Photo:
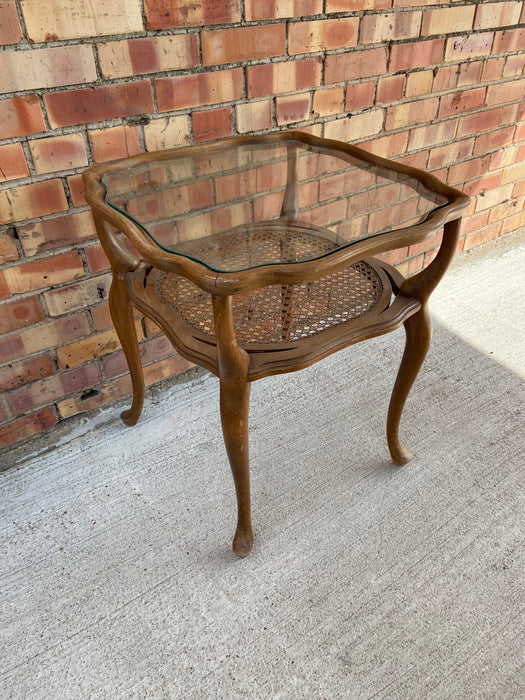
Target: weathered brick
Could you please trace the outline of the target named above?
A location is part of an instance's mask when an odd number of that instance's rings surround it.
[[[153,99],[150,81],[137,81],[111,85],[77,89],[46,94],[44,99],[51,126],[55,128],[147,113],[154,111]]]
[[[3,182],[28,176],[29,172],[24,152],[21,143],[17,142],[0,146],[0,182]]]
[[[459,67],[457,86],[462,87],[470,85],[476,85],[480,83],[481,72],[483,65],[483,61],[472,61],[461,64]]]
[[[429,70],[410,73],[407,77],[405,92],[405,97],[414,97],[432,93],[433,71]]]
[[[188,117],[184,115],[170,116],[152,120],[144,128],[145,145],[147,151],[163,150],[185,145],[189,143],[189,130]]]
[[[317,58],[289,61],[252,66],[247,68],[247,89],[249,98],[265,97],[269,95],[296,91],[314,87],[320,84],[321,70],[321,61]]]
[[[51,377],[20,388],[10,393],[7,398],[8,404],[15,415],[19,415],[54,402],[66,395],[92,386],[102,380],[101,371],[94,362],[78,369],[63,373],[59,376]]]
[[[160,335],[141,344],[140,349],[141,359],[143,366],[150,364],[176,352],[168,339],[165,335]],[[102,362],[105,375],[108,378],[112,378],[128,372],[128,366],[123,352],[121,351],[103,358]]]
[[[471,31],[473,24],[475,9],[475,5],[466,5],[449,8],[443,8],[427,10],[424,13],[421,28],[421,36],[427,36],[435,34],[466,32]]]
[[[393,0],[392,4],[394,8],[400,8],[413,7],[415,3],[414,4],[414,0]],[[417,6],[425,6],[436,5],[436,0],[417,0]]]
[[[481,82],[487,82],[496,81],[500,79],[502,75],[503,70],[505,63],[505,57],[499,57],[497,58],[493,58],[485,59],[481,76]]]
[[[376,103],[387,103],[396,102],[402,99],[404,93],[405,83],[405,75],[396,75],[392,76],[380,77],[377,84]]]
[[[460,66],[456,65],[452,65],[448,66],[443,66],[436,69],[432,88],[434,93],[452,89],[456,86],[458,74]]]
[[[487,110],[462,117],[459,122],[458,131],[458,136],[462,136],[479,133],[496,127],[499,125],[500,113],[500,108]]]
[[[500,231],[500,235],[504,235],[512,232],[521,230],[525,225],[525,211],[521,211],[520,213],[515,216],[505,219],[502,223]]]
[[[11,237],[11,230],[5,230],[0,233],[0,264],[16,260],[19,258],[18,250],[14,241]]]
[[[483,183],[482,196],[478,196],[476,199],[476,212],[487,209],[491,209],[512,196],[512,184],[504,184],[499,187],[495,187],[492,181],[496,175],[492,175],[485,178]],[[525,163],[523,164],[523,170],[525,170]]]
[[[78,174],[78,175],[69,176],[67,180],[71,195],[71,198],[74,206],[77,207],[85,206],[87,203],[85,199],[85,192],[86,186],[83,180],[82,175]]]
[[[112,329],[101,333],[95,334],[57,349],[57,355],[61,369],[68,369],[85,363],[95,358],[114,352],[120,348],[120,344],[117,333]],[[142,340],[142,327],[139,321],[135,325],[139,340]]]
[[[525,159],[525,145],[521,144],[512,144],[502,148],[491,154],[490,161],[489,170],[495,170],[508,167],[524,159]]]
[[[499,238],[502,226],[502,221],[487,227],[479,231],[477,231],[465,237],[463,246],[463,250],[466,251],[495,239]]]
[[[68,206],[61,181],[57,179],[53,179],[12,188],[0,191],[0,223],[4,224],[33,218],[66,210]]]
[[[376,81],[365,81],[367,82],[355,83],[347,85],[345,103],[345,110],[358,110],[374,107],[374,97],[376,90]]]
[[[3,278],[9,294],[17,294],[44,288],[83,276],[83,264],[78,252],[73,251],[32,262],[28,262],[5,268],[3,272]]]
[[[48,353],[5,365],[0,368],[0,392],[5,392],[26,384],[46,378],[55,374],[55,363],[52,355]]]
[[[114,402],[119,399],[130,395],[131,391],[131,381],[129,375],[126,375],[112,382],[99,385],[94,392],[83,392],[76,396],[69,397],[61,401],[57,402],[57,408],[61,418],[67,418],[84,412],[91,411],[103,405]]]
[[[242,68],[235,69],[157,79],[155,83],[159,111],[175,110],[193,106],[208,105],[239,100],[242,96],[243,84]]]
[[[29,141],[29,146],[32,156],[36,172],[40,174],[86,166],[88,162],[83,136],[77,133]]]
[[[19,300],[7,303],[1,306],[0,321],[0,335],[22,328],[32,325],[43,320],[45,316],[38,296],[35,295]]]
[[[457,124],[457,120],[449,120],[420,127],[411,129],[409,139],[409,150],[427,149],[441,143],[449,143],[454,140]]]
[[[459,162],[463,161],[472,154],[474,143],[474,137],[469,139],[457,140],[450,144],[433,148],[430,152],[427,168],[433,170]]]
[[[58,346],[88,335],[90,331],[87,317],[83,314],[56,320],[34,327],[27,328],[0,339],[0,364],[32,355]]]
[[[253,60],[262,58],[280,56],[286,54],[286,28],[284,24],[265,25],[263,32],[260,27],[254,26],[206,31],[201,33],[202,58],[204,66]]]
[[[110,269],[110,264],[101,246],[97,244],[92,246],[86,247],[85,253],[90,272],[95,273]]]
[[[429,98],[401,104],[387,108],[387,112],[385,126],[386,130],[391,130],[416,125],[425,122],[430,122],[435,118],[437,111],[439,98]]]
[[[244,0],[246,21],[251,21],[273,19],[303,16],[311,16],[323,13],[323,0],[273,0],[270,2],[262,2],[259,0]]]
[[[58,421],[55,411],[53,407],[49,407],[30,415],[25,416],[0,427],[0,444],[6,446],[19,442],[54,426]]]
[[[344,92],[342,87],[333,87],[335,88],[319,89],[314,92],[313,99],[313,112],[314,118],[338,114],[342,111],[344,100]],[[366,106],[370,106],[372,102],[368,102]],[[372,100],[373,102],[373,92],[372,94]]]
[[[508,144],[512,143],[515,130],[513,126],[495,130],[479,136],[476,139],[474,150],[474,155],[482,155],[487,153],[491,153],[502,148]]]
[[[380,48],[362,50],[340,54],[332,54],[326,57],[325,64],[325,82],[326,84],[360,79],[373,76],[381,75],[386,72],[386,64],[387,54],[385,46]]]
[[[471,111],[481,108],[484,103],[486,87],[481,87],[470,90],[458,91],[454,93],[446,95],[440,98],[440,105],[438,115],[440,118]]]
[[[97,163],[110,161],[136,154],[140,152],[140,146],[137,127],[126,125],[102,129],[96,129],[88,131],[89,140],[94,160]]]
[[[290,23],[288,31],[289,40],[288,44],[290,56],[292,55],[353,47],[357,45],[359,18],[346,17],[333,20],[303,21]]]
[[[521,100],[513,104],[504,104],[501,110],[500,125],[508,124],[518,124],[524,120],[525,120],[525,101]]]
[[[9,138],[46,130],[38,97],[34,94],[8,99],[0,100],[0,138]]]
[[[327,138],[341,140],[347,142],[353,142],[380,133],[383,125],[384,114],[382,109],[377,108],[366,111],[360,114],[354,115],[349,118],[341,119],[326,123],[324,133]]]
[[[185,34],[170,36],[159,36],[108,42],[98,44],[97,48],[102,75],[108,79],[173,70],[180,70],[198,65],[198,53],[197,38],[195,34]]]
[[[408,136],[408,132],[405,131],[378,138],[377,137],[368,142],[359,143],[360,148],[363,148],[377,155],[387,158],[394,159],[405,153],[407,149]]]
[[[104,275],[88,279],[77,283],[43,293],[49,313],[51,317],[60,315],[95,305],[101,301],[107,299],[111,282],[111,275]]]
[[[15,2],[14,0],[5,0],[0,3],[0,45],[5,45],[18,43],[22,37],[22,32]]]
[[[361,20],[360,43],[364,44],[373,43],[377,43],[414,38],[418,37],[420,28],[422,11],[415,11],[413,12],[402,12],[365,15]]]
[[[362,10],[378,10],[391,8],[392,0],[326,0],[326,13],[344,12],[348,12]],[[424,4],[424,2],[418,2],[418,4]]]
[[[450,167],[448,173],[448,182],[451,184],[456,186],[474,178],[478,178],[487,173],[489,165],[489,157],[486,156],[481,158],[473,158],[457,164]]]
[[[473,26],[474,30],[487,29],[492,29],[506,26],[513,27],[518,24],[522,7],[522,2],[516,1],[511,2],[490,2],[482,3],[477,5],[475,20]]]
[[[291,124],[289,123],[304,121],[308,119],[310,115],[310,92],[306,93],[297,93],[293,95],[278,97],[276,99],[276,117],[278,125]]]
[[[389,65],[389,71],[393,73],[427,67],[440,64],[443,57],[443,51],[445,43],[443,39],[436,39],[434,40],[417,42],[406,44],[399,44],[392,46],[391,51]]]
[[[90,210],[65,216],[17,227],[18,233],[25,255],[30,257],[56,248],[65,247],[96,238],[96,231]]]
[[[469,34],[447,39],[445,54],[445,61],[458,61],[470,58],[488,56],[491,54],[491,49],[494,36],[494,32],[487,32],[476,34]]]
[[[502,175],[502,185],[512,184],[513,183],[525,179],[525,161],[521,161],[505,168]],[[511,196],[507,194],[506,196]]]
[[[225,137],[232,134],[232,112],[230,107],[201,111],[192,113],[193,130],[195,143]]]
[[[503,72],[503,77],[510,77],[519,76],[525,73],[525,55],[517,55],[509,56],[506,61]]]
[[[42,3],[31,0],[21,0],[21,6],[28,33],[29,39],[34,42],[61,40],[113,34],[117,32],[124,33],[142,31],[143,27],[140,0],[97,0],[96,5],[90,0],[55,0],[51,3]]]
[[[0,73],[2,77],[2,88],[5,93],[20,90],[38,89],[86,83],[96,80],[96,71],[92,48],[87,45],[79,45],[40,49],[33,49],[22,51],[7,51],[0,54]]]
[[[241,21],[241,5],[240,0],[222,0],[218,2],[214,0],[202,0],[198,3],[193,0],[145,0],[146,24],[146,29],[163,29],[183,27],[205,26],[219,24],[237,23]]]
[[[236,117],[237,131],[240,133],[248,133],[271,128],[272,124],[272,103],[268,98],[267,100],[253,101],[236,105]]]
[[[489,85],[487,88],[486,100],[485,101],[487,106],[503,104],[510,102],[519,102],[525,100],[525,79],[521,79],[493,85]]]
[[[522,51],[525,44],[525,27],[509,30],[499,31],[495,33],[493,48],[493,54],[509,53],[516,51]]]

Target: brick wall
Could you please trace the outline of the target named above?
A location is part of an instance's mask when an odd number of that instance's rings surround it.
[[[0,72],[4,92],[0,101],[0,449],[25,440],[71,416],[107,404],[130,393],[130,382],[107,309],[108,267],[83,196],[81,173],[85,166],[148,150],[211,140],[227,135],[295,128],[359,144],[379,154],[425,168],[474,197],[465,219],[460,247],[465,250],[525,226],[525,1],[421,0],[165,0],[0,0]],[[188,368],[152,323],[136,315],[148,385]],[[436,240],[394,252],[390,259],[408,273],[416,272],[432,255]]]

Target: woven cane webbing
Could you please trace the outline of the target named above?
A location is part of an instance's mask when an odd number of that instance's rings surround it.
[[[243,294],[232,296],[233,312],[237,341],[242,344],[257,343],[275,343],[294,341],[316,335],[326,329],[349,321],[363,315],[372,309],[379,300],[382,293],[382,283],[374,269],[365,262],[360,261],[344,269],[313,282],[291,285],[276,285],[259,288]],[[215,332],[211,296],[188,280],[174,273],[162,273],[157,280],[157,294],[182,316],[189,325],[207,335],[214,336]]]

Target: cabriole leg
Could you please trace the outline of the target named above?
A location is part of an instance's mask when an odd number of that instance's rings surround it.
[[[404,324],[406,335],[406,342],[404,352],[390,401],[387,420],[387,436],[389,449],[393,462],[398,465],[404,465],[412,459],[412,453],[399,443],[399,428],[402,412],[408,395],[426,356],[430,344],[432,333],[432,322],[427,308],[424,304],[419,312],[406,320]]]
[[[120,418],[127,425],[132,426],[136,424],[141,414],[144,398],[144,379],[141,359],[133,316],[133,307],[129,299],[126,283],[114,274],[109,296],[109,306],[112,320],[126,358],[132,381],[133,397],[132,406],[121,413]]]

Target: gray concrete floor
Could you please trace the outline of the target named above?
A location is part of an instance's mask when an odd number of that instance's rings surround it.
[[[396,468],[389,462],[383,435],[386,405],[402,347],[402,333],[393,334],[347,349],[302,372],[256,382],[252,392],[250,431],[256,549],[247,560],[237,560],[228,548],[234,525],[235,498],[220,434],[217,380],[209,376],[150,395],[140,424],[130,430],[117,421],[115,408],[78,424],[75,432],[61,437],[53,450],[33,444],[34,455],[14,453],[13,468],[1,474],[0,655],[0,697],[5,698],[368,698],[525,698],[523,606],[524,524],[522,470],[525,460],[523,421],[525,361],[524,286],[525,244],[517,238],[462,258],[434,293],[432,309],[436,324],[432,348],[406,408],[401,434],[416,456],[407,467]]]

